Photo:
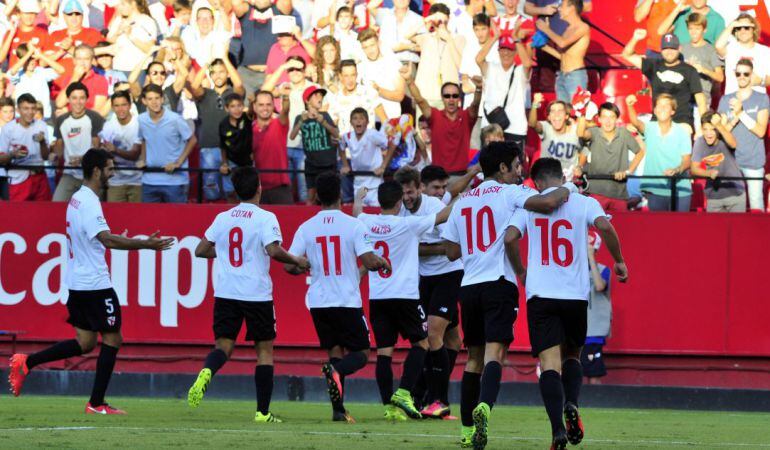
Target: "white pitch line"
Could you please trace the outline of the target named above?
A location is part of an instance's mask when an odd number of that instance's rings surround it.
[[[146,427],[90,426],[75,426],[71,427],[34,427],[0,428],[0,432],[26,432],[49,431],[85,431],[108,430],[166,432],[185,432],[212,433],[216,432],[252,434],[256,433],[279,434],[290,434],[295,435],[299,434],[329,436],[344,436],[365,437],[372,436],[381,437],[458,439],[459,435],[416,433],[351,432],[311,431],[232,429],[176,428]],[[595,439],[583,439],[584,443],[639,445],[662,445],[712,447],[751,447],[770,448],[770,444],[758,443],[753,444],[724,442],[706,443],[686,441]],[[493,440],[516,441],[547,441],[546,437],[491,436],[489,436]]]

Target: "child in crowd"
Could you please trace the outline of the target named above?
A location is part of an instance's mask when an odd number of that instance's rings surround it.
[[[700,77],[702,89],[702,91],[710,104],[712,86],[723,82],[725,78],[724,67],[724,62],[719,57],[713,45],[707,42],[704,38],[704,34],[707,27],[707,21],[704,15],[697,13],[691,13],[686,20],[688,33],[690,37],[690,41],[681,45],[681,52],[685,61],[696,69]],[[700,115],[697,107],[695,107],[694,112],[695,123],[698,124]],[[696,135],[700,135],[700,127],[696,127]]]
[[[235,202],[234,190],[230,177],[231,169],[236,167],[253,166],[252,139],[252,127],[250,121],[244,112],[245,107],[243,97],[236,93],[231,93],[226,96],[224,100],[228,116],[219,123],[219,138],[222,163],[219,170],[222,175],[224,191],[228,193],[228,201]]]
[[[363,58],[363,51],[358,40],[358,34],[354,28],[354,18],[352,9],[346,5],[337,10],[333,20],[329,26],[319,31],[317,38],[329,35],[333,36],[339,43],[340,49],[340,60],[351,59],[359,63]]]
[[[537,111],[542,104],[544,98],[542,93],[535,93],[533,97],[533,103],[529,113],[528,122],[529,126],[537,132],[541,140],[541,157],[551,157],[560,161],[566,180],[571,181],[574,176],[580,176],[579,159],[581,147],[580,140],[577,133],[577,125],[570,120],[568,115],[569,107],[565,102],[558,100],[551,102],[547,108],[547,121],[537,121]]]
[[[44,117],[47,119],[51,117],[51,107],[49,83],[65,73],[65,68],[60,64],[48,56],[31,43],[22,43],[16,49],[15,53],[18,59],[14,65],[8,70],[14,87],[14,99],[18,99],[22,94],[30,94],[36,99],[44,100]],[[46,64],[46,68],[40,63]]]
[[[105,52],[101,52],[97,50],[96,52],[96,63],[95,72],[105,77],[107,81],[108,89],[108,95],[111,96],[115,91],[115,85],[119,82],[127,82],[127,78],[124,72],[113,70],[112,67],[114,55],[109,50]],[[95,49],[110,47],[110,43],[106,41],[98,42]]]

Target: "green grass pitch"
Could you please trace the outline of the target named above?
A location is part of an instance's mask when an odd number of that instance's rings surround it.
[[[206,399],[198,409],[190,409],[182,399],[112,398],[111,403],[128,411],[128,416],[93,416],[82,413],[87,398],[27,396],[16,398],[2,394],[0,398],[0,449],[54,448],[58,449],[117,448],[249,448],[282,449],[443,449],[459,448],[459,421],[429,420],[389,423],[382,420],[382,406],[373,404],[348,404],[348,408],[358,424],[331,423],[330,405],[299,402],[274,402],[271,410],[285,421],[281,424],[253,424],[254,402]],[[582,412],[587,437],[578,448],[595,449],[624,448],[770,448],[767,437],[770,414],[748,413],[585,408]],[[543,409],[534,407],[503,407],[493,409],[488,449],[528,448],[545,449],[550,445],[548,421]]]

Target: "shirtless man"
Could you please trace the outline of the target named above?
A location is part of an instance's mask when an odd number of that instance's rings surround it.
[[[537,29],[546,34],[550,40],[555,44],[558,50],[548,46],[544,47],[545,51],[560,60],[560,70],[557,76],[556,83],[557,99],[571,104],[572,98],[578,87],[587,88],[587,75],[584,60],[590,41],[590,28],[580,17],[583,7],[583,0],[564,0],[559,7],[559,13],[562,19],[568,23],[568,27],[562,35],[558,35],[550,29],[549,18],[540,18],[536,23]]]

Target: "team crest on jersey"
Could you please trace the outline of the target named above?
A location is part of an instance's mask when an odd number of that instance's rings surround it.
[[[114,326],[116,322],[116,317],[114,316],[108,316],[107,319],[107,324],[110,326]]]
[[[98,216],[97,218],[97,222],[101,224],[105,224],[106,222],[106,221],[103,216]]]
[[[278,226],[274,226],[273,225],[272,230],[274,234],[274,235],[280,237],[281,235],[281,234],[280,230]]]

